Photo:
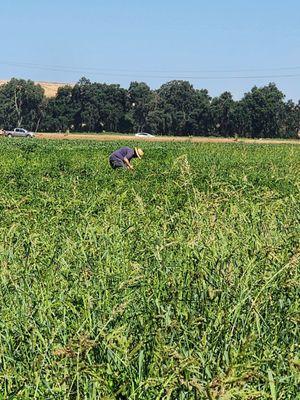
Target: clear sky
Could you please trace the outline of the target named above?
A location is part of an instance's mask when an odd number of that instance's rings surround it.
[[[146,81],[153,89],[172,79],[187,79],[197,88],[207,88],[212,96],[217,96],[227,89],[238,99],[255,85],[261,86],[273,81],[290,98],[299,101],[300,94],[300,0],[152,0],[0,0],[1,25],[0,38],[0,80],[15,77],[44,81],[75,82],[83,75],[94,81],[120,84],[127,88],[131,80]]]

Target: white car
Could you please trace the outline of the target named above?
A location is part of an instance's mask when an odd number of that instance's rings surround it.
[[[135,136],[140,137],[155,137],[155,136],[149,133],[143,132],[139,132],[135,134]]]
[[[34,133],[30,132],[25,129],[21,128],[16,128],[12,131],[4,131],[4,135],[7,137],[23,137],[32,138],[35,136]]]

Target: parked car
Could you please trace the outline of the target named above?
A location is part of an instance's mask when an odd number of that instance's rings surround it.
[[[35,136],[34,133],[30,132],[25,129],[21,128],[16,128],[12,131],[4,131],[4,135],[7,137],[23,137],[32,138]]]
[[[149,133],[143,132],[139,132],[135,134],[135,136],[140,137],[155,137],[155,136]]]

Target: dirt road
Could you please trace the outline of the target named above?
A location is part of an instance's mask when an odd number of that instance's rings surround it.
[[[237,142],[241,143],[258,144],[300,144],[300,140],[266,139],[245,139],[223,138],[197,137],[181,137],[159,136],[151,138],[145,138],[137,137],[133,135],[120,135],[98,134],[68,134],[46,133],[37,133],[36,136],[39,139],[69,140],[85,140],[108,141],[130,141],[141,142],[145,141],[154,142],[179,142],[202,143],[233,143]]]

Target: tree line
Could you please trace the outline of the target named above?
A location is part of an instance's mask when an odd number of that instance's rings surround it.
[[[217,97],[211,97],[206,89],[195,89],[188,81],[174,80],[166,83],[156,90],[152,90],[145,82],[132,82],[127,90],[116,84],[94,83],[83,77],[73,86],[61,86],[54,98],[45,97],[43,88],[32,81],[14,78],[0,87],[0,129],[10,129],[21,126],[33,131],[48,132],[117,132],[126,133],[144,131],[155,134],[170,135],[232,136],[256,138],[261,137],[276,137],[289,138],[298,137],[300,130],[300,101],[285,100],[285,95],[272,83],[262,87],[255,86],[239,100],[235,101],[231,93],[226,91]]]

